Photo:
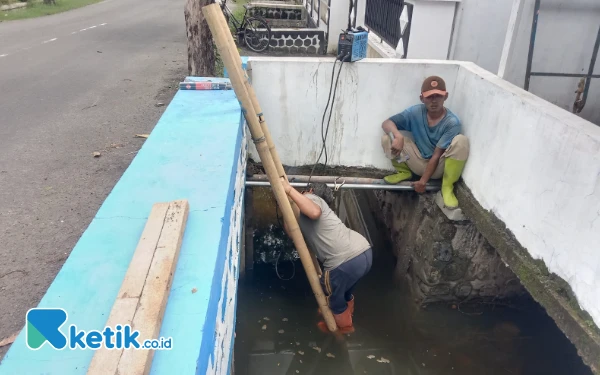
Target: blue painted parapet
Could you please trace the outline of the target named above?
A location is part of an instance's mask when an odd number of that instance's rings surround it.
[[[151,374],[229,374],[235,323],[235,310],[242,223],[242,209],[247,149],[243,118],[233,89],[209,91],[179,91],[175,96],[145,143],[103,204],[37,307],[64,308],[69,317],[60,330],[66,335],[70,325],[75,324],[79,330],[103,330],[121,284],[154,203],[183,199],[189,200],[190,210],[181,250],[160,333],[160,337],[172,337],[172,351],[155,351]],[[84,375],[94,354],[94,350],[56,350],[47,343],[35,351],[26,347],[26,333],[23,329],[0,365],[0,375],[28,374]],[[224,78],[210,78],[214,82],[226,82]]]

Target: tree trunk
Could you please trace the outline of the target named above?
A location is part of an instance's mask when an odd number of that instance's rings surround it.
[[[56,4],[55,0],[43,0],[43,3],[46,5],[56,5]]]
[[[216,53],[211,32],[201,9],[205,6],[211,4],[214,0],[187,0],[184,13],[185,17],[188,42],[188,72],[190,76],[210,77],[216,75],[215,67]]]

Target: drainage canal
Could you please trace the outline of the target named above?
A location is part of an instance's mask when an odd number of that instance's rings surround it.
[[[355,293],[354,333],[340,337],[323,333],[316,327],[319,320],[316,302],[293,244],[284,233],[271,189],[254,185],[246,189],[245,246],[238,298],[233,374],[238,375],[293,374],[388,374],[443,375],[447,374],[550,375],[590,375],[590,371],[578,356],[574,347],[541,308],[524,290],[516,277],[504,264],[490,245],[468,224],[456,224],[447,220],[430,197],[410,192],[392,192],[344,189],[338,200],[337,213],[348,226],[366,236],[373,245],[374,253],[373,266],[367,277],[359,283]]]

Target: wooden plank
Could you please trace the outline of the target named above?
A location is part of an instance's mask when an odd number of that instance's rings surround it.
[[[133,321],[132,329],[139,331],[141,340],[158,338],[179,254],[189,211],[189,205],[187,200],[178,200],[170,203],[166,216],[164,224],[139,302]],[[122,355],[117,370],[118,374],[136,375],[149,374],[154,350],[125,350]]]
[[[153,206],[137,246],[110,314],[107,320],[106,326],[114,327],[118,324],[124,325],[132,323],[151,263],[164,225],[169,203],[158,203]],[[103,348],[96,350],[86,374],[95,375],[105,374],[110,375],[115,375],[122,350]]]
[[[95,352],[87,372],[88,375],[115,375],[116,373],[119,361],[123,352],[123,349],[108,349],[103,347]],[[117,298],[107,321],[106,325],[113,328],[118,324],[123,325],[127,324],[131,325],[140,298]]]
[[[141,236],[126,273],[107,321],[105,325],[113,328],[117,325],[132,324],[153,258],[161,236],[170,203],[157,203],[153,205]],[[115,375],[124,349],[108,349],[103,347],[95,352],[87,372],[90,375]]]
[[[156,203],[153,207],[139,243],[124,279],[122,286],[118,295],[121,298],[140,297],[146,280],[156,248],[164,226],[169,206],[169,203]]]

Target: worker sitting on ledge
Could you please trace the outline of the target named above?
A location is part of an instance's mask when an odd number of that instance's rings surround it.
[[[309,248],[315,253],[318,260],[323,264],[324,272],[320,281],[340,333],[350,333],[354,331],[352,317],[354,310],[354,300],[353,291],[358,281],[368,273],[372,264],[372,250],[370,244],[361,234],[348,228],[337,216],[330,207],[334,200],[333,190],[323,183],[311,183],[307,192],[301,193],[292,187],[286,179],[282,177],[281,179],[285,192],[296,204],[294,212],[301,230]],[[327,325],[322,321],[317,324],[323,332],[328,332]]]
[[[448,97],[444,80],[436,75],[426,78],[422,85],[420,99],[422,104],[414,105],[384,121],[382,127],[385,133],[382,138],[382,146],[387,157],[392,159],[392,164],[398,173],[384,177],[385,182],[389,184],[395,184],[412,178],[412,173],[419,175],[420,179],[412,184],[415,190],[420,193],[425,192],[426,183],[432,178],[436,179],[443,178],[441,192],[445,207],[452,209],[458,208],[458,201],[454,193],[454,183],[460,178],[469,154],[469,145],[467,137],[461,134],[461,124],[459,118],[448,109],[444,107],[444,103]]]

